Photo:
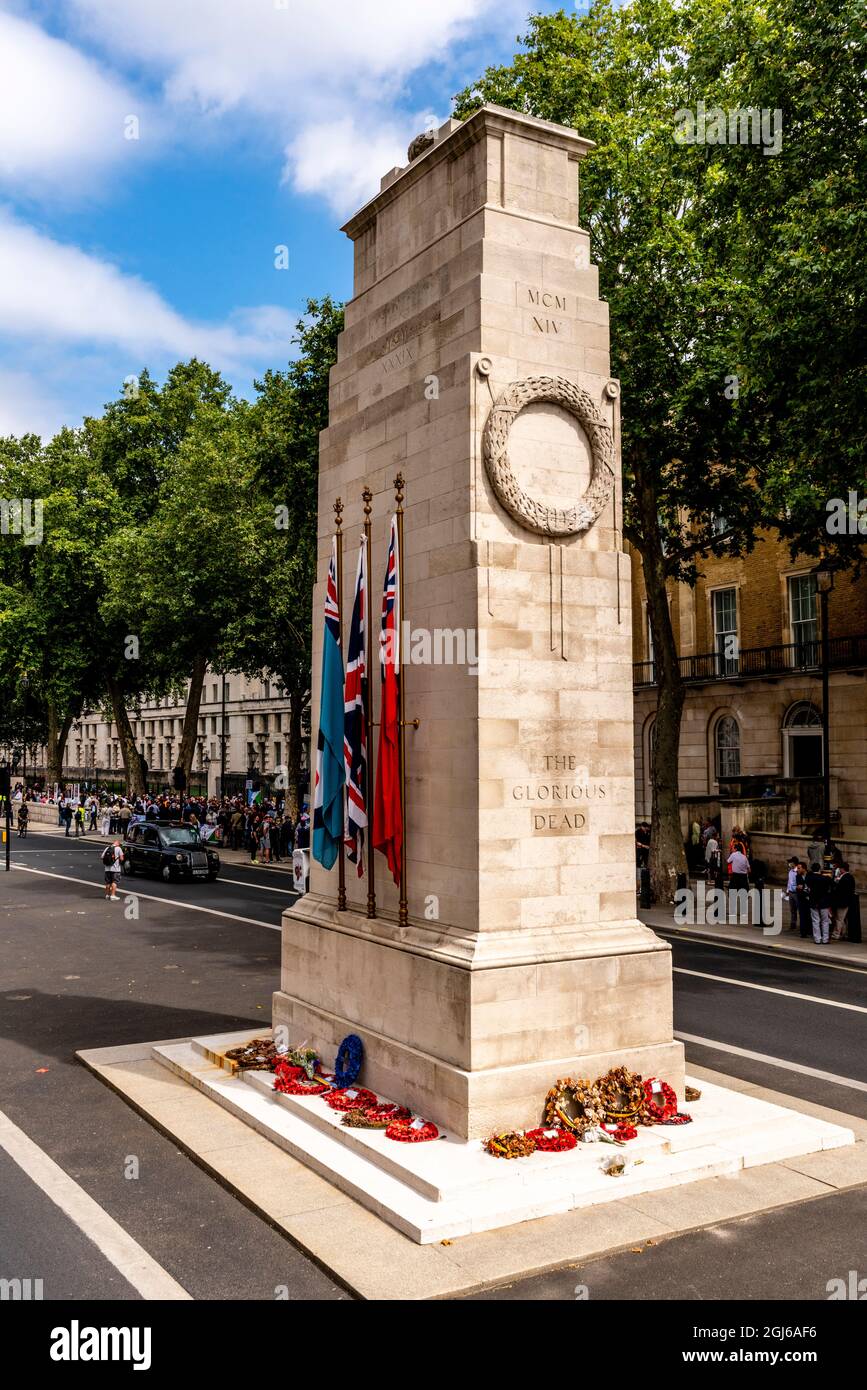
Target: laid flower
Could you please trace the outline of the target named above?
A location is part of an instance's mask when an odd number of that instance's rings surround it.
[[[561,1128],[548,1129],[538,1128],[526,1132],[525,1138],[533,1140],[536,1149],[543,1152],[557,1152],[568,1151],[575,1148],[578,1142],[574,1132]]]
[[[511,1159],[529,1156],[536,1150],[537,1145],[532,1132],[525,1133],[521,1131],[508,1131],[491,1135],[482,1145],[490,1155],[499,1158]]]

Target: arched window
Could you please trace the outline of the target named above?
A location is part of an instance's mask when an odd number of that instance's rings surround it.
[[[813,778],[822,776],[824,763],[822,718],[818,709],[810,701],[803,701],[794,705],[787,711],[783,721],[784,761],[784,775],[795,778]]]
[[[738,722],[732,715],[724,715],[717,722],[714,736],[716,777],[718,781],[740,776],[741,769],[740,752],[740,734]]]

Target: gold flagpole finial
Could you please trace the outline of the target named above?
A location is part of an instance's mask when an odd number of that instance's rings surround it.
[[[396,496],[397,509],[402,510],[402,505],[404,500],[405,478],[400,471],[394,480],[394,485]]]
[[[372,499],[373,495],[371,489],[366,484],[362,492],[362,497],[364,505],[364,512],[365,522],[369,521],[372,510]]]
[[[336,527],[339,532],[342,528],[342,516],[344,508],[341,497],[337,497],[333,505],[333,510],[335,514],[336,522]]]

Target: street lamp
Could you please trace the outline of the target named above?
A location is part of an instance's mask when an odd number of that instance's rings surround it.
[[[823,836],[826,846],[831,837],[830,781],[830,731],[828,598],[834,587],[834,572],[828,564],[819,564],[813,570],[820,602],[822,701],[823,757]]]

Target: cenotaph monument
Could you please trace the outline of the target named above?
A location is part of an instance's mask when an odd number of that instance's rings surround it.
[[[636,918],[630,569],[622,548],[618,383],[610,377],[608,312],[579,215],[579,168],[592,145],[573,130],[488,105],[412,143],[409,164],[385,175],[380,192],[345,225],[355,253],[354,290],[331,379],[330,422],[320,441],[318,581],[314,601],[314,693],[319,691],[324,586],[331,550],[334,501],[341,498],[351,574],[369,488],[373,540],[369,592],[376,636],[396,475],[404,477],[404,633],[441,634],[403,668],[406,750],[405,913],[383,857],[376,855],[376,915],[369,915],[368,880],[346,865],[346,908],[338,903],[338,871],[311,864],[310,891],[283,916],[281,988],[273,1000],[273,1023],[332,1059],[346,1034],[358,1034],[365,1048],[363,1083],[465,1139],[540,1123],[546,1090],[561,1076],[596,1078],[615,1066],[666,1079],[683,1098],[683,1050],[673,1039],[671,949]],[[374,721],[378,719],[379,681],[373,645]],[[342,611],[345,648],[351,602]]]

